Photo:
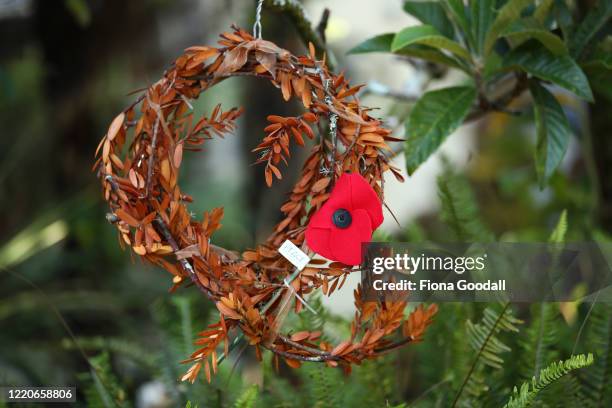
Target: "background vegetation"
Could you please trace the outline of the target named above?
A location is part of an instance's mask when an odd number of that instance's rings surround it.
[[[0,140],[0,385],[77,385],[80,406],[320,407],[347,406],[612,406],[612,307],[608,304],[557,303],[527,304],[443,304],[424,342],[357,368],[350,377],[320,365],[306,365],[298,370],[272,367],[267,355],[262,366],[248,353],[237,353],[223,364],[211,383],[183,384],[176,382],[185,368],[179,361],[193,349],[192,338],[213,319],[211,305],[188,288],[170,296],[168,277],[121,252],[112,228],[108,224],[91,167],[96,144],[113,115],[129,101],[127,93],[154,80],[174,54],[185,46],[212,41],[217,32],[227,29],[215,17],[229,13],[244,27],[251,23],[255,5],[249,1],[216,2],[162,1],[137,2],[65,0],[0,2],[0,122],[3,136]],[[611,1],[446,0],[396,3],[398,13],[403,7],[408,28],[392,33],[381,25],[379,36],[364,42],[354,38],[352,53],[378,52],[395,54],[394,64],[410,65],[430,82],[445,84],[418,95],[373,86],[385,78],[370,78],[363,96],[389,99],[380,115],[392,119],[400,136],[405,128],[405,160],[408,174],[413,175],[457,128],[468,122],[474,125],[476,153],[463,169],[447,164],[437,180],[440,210],[413,220],[398,230],[382,233],[377,239],[417,241],[609,241],[612,230],[612,143],[609,135],[612,94]],[[252,171],[250,152],[266,114],[291,112],[295,107],[282,104],[276,92],[263,85],[238,80],[206,94],[195,109],[208,110],[218,102],[248,106],[237,137],[191,161],[185,189],[195,193],[194,213],[218,204],[227,207],[220,243],[238,249],[253,245],[277,219],[277,210],[292,177],[268,192],[258,172]],[[297,51],[304,37],[326,47],[324,32],[303,18],[297,1],[264,1],[264,37]],[[332,339],[349,330],[343,319],[316,297],[309,299],[320,314],[291,317],[291,327],[319,327]],[[372,63],[368,55],[347,57],[328,46],[338,65]],[[327,1],[333,17],[334,8],[350,7],[345,1]],[[407,200],[419,192],[407,191],[391,200]]]

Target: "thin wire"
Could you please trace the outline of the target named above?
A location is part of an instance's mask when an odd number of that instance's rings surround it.
[[[262,37],[261,13],[262,12],[263,0],[258,0],[256,11],[255,22],[253,26],[253,36],[256,38],[261,39]]]
[[[331,95],[332,78],[326,77],[325,76],[323,69],[319,66],[317,66],[317,72],[321,79],[324,89],[325,95],[324,100],[326,104],[330,109],[328,114],[329,120],[329,127],[328,131],[332,144],[332,150],[329,155],[330,165],[331,169],[323,168],[321,170],[323,174],[329,173],[332,177],[332,185],[335,174],[336,168],[335,158],[337,150],[337,125],[338,115],[331,110],[333,107],[333,101]]]
[[[289,280],[288,277],[283,280],[284,284],[300,301],[308,310],[314,314],[318,314],[316,310],[308,304],[304,298],[298,294],[294,287],[291,284],[291,283],[293,279]]]

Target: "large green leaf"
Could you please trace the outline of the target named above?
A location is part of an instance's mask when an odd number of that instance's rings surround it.
[[[397,52],[410,45],[419,44],[426,45],[434,48],[447,50],[458,56],[468,60],[470,59],[470,54],[459,44],[443,35],[431,25],[409,26],[396,34],[391,45],[391,49],[393,52]]]
[[[537,6],[534,11],[532,17],[536,20],[541,24],[544,24],[550,12],[551,7],[555,0],[542,0]]]
[[[505,69],[516,67],[520,68],[526,72],[541,79],[552,82],[574,93],[578,96],[589,101],[593,101],[593,96],[587,78],[584,73],[575,61],[570,57],[566,55],[562,56],[555,56],[538,43],[530,41],[511,51],[504,59],[503,65]]]
[[[395,53],[397,54],[422,59],[430,62],[437,63],[457,68],[465,71],[469,73],[469,70],[465,66],[458,63],[458,61],[429,46],[415,44],[403,48]]]
[[[608,0],[600,0],[597,6],[590,11],[574,32],[571,38],[569,47],[572,55],[574,58],[579,59],[588,48],[590,42],[609,20],[612,16],[612,1]]]
[[[407,170],[410,175],[439,147],[449,134],[459,127],[470,110],[472,104],[476,97],[476,89],[471,86],[459,86],[428,92],[419,99],[412,110],[406,125],[406,138],[405,151]]]
[[[559,55],[567,54],[568,51],[562,39],[548,30],[534,18],[523,18],[515,21],[502,32],[502,36],[506,37],[513,47],[515,47],[530,39],[534,39],[538,41],[554,54]]]
[[[474,41],[474,48],[478,54],[482,54],[484,47],[486,36],[494,20],[496,0],[470,0],[471,15],[471,19],[470,23],[472,34]]]
[[[395,37],[395,33],[388,33],[386,34],[382,34],[371,38],[359,44],[348,51],[348,54],[354,54],[374,52],[391,52],[391,43]]]
[[[396,53],[402,55],[413,57],[465,70],[465,68],[456,61],[434,48],[417,44],[404,48]],[[391,52],[391,43],[396,34],[388,33],[371,38],[359,44],[347,52],[350,54],[358,54],[376,52]]]
[[[536,81],[532,81],[530,85],[530,91],[534,101],[534,108],[537,136],[537,141],[535,155],[535,161],[538,178],[541,188],[545,185],[546,181],[551,177],[563,158],[567,149],[571,133],[570,126],[561,106],[557,101],[554,96]]]
[[[447,0],[440,3],[448,12],[451,18],[459,27],[463,32],[464,36],[473,47],[474,43],[470,29],[470,27],[466,13],[466,7],[463,0]]]
[[[439,1],[405,1],[403,7],[405,11],[416,18],[424,24],[428,24],[434,27],[445,36],[449,38],[453,38],[454,34],[452,25],[448,18],[444,9]]]
[[[486,32],[483,47],[483,53],[485,56],[489,54],[501,33],[514,21],[519,18],[522,10],[533,1],[531,0],[508,0],[500,10],[495,18],[490,29]]]

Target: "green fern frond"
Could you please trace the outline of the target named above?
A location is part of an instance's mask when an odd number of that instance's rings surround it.
[[[321,339],[328,341],[335,341],[350,335],[349,330],[345,320],[341,317],[331,313],[329,309],[323,304],[323,296],[320,292],[316,292],[306,298],[308,303],[316,313],[302,313],[298,314],[295,321],[288,321],[287,325],[294,328],[297,331],[305,330],[312,331],[320,331],[323,333]]]
[[[400,389],[397,382],[397,371],[394,365],[394,356],[392,354],[365,362],[358,366],[353,367],[351,377],[345,378],[339,375],[340,383],[344,391],[338,395],[340,402],[339,406],[343,407],[352,406],[374,406],[378,407],[401,402],[395,399]]]
[[[192,298],[177,295],[168,300],[162,299],[154,303],[151,309],[153,319],[158,327],[160,340],[159,353],[154,353],[155,364],[158,368],[157,378],[164,383],[171,392],[171,397],[182,405],[189,401],[197,401],[200,405],[211,406],[219,403],[220,395],[214,387],[214,384],[210,384],[204,381],[199,381],[197,386],[183,387],[176,387],[177,380],[185,371],[187,367],[180,362],[193,351],[193,340],[192,327],[205,327],[205,321],[196,321],[191,311],[193,303]],[[225,365],[224,369],[231,369],[231,365]]]
[[[478,397],[483,394],[485,394],[489,391],[489,387],[486,382],[485,375],[479,370],[471,373],[467,382],[464,386],[465,393],[468,395],[468,399]],[[472,402],[468,402],[465,406],[474,405]],[[459,403],[459,399],[455,404]]]
[[[296,388],[292,384],[286,376],[281,376],[276,372],[274,358],[264,358],[262,362],[263,378],[264,387],[259,396],[259,404],[263,407],[290,408],[306,406],[304,393],[300,392],[296,392]],[[268,357],[272,357],[270,354]]]
[[[77,377],[85,384],[84,394],[88,407],[101,408],[130,407],[131,405],[127,399],[127,395],[113,371],[110,360],[110,356],[106,351],[89,359],[90,364],[92,368],[90,372],[81,374]]]
[[[529,326],[526,330],[525,338],[519,342],[521,347],[520,367],[519,370],[526,379],[536,375],[544,367],[545,362],[557,360],[558,354],[555,350],[555,346],[558,341],[559,328],[562,323],[560,317],[558,307],[556,303],[539,303],[532,306],[531,310],[533,318]]]
[[[344,388],[345,384],[342,380],[339,370],[323,366],[324,365],[313,363],[305,364],[301,367],[302,373],[302,377],[305,383],[305,389],[308,393],[310,402],[309,406],[316,407],[323,407],[330,408],[343,406],[340,400],[340,396],[337,390]]]
[[[518,332],[516,325],[521,323],[521,321],[513,317],[511,309],[508,303],[505,303],[500,312],[488,307],[484,310],[482,319],[480,323],[475,324],[468,320],[467,327],[468,340],[471,346],[478,354],[478,358],[485,364],[496,369],[501,369],[503,361],[499,354],[510,351],[510,348],[500,341],[496,335],[501,331]]]
[[[169,302],[159,300],[152,305],[151,310],[153,319],[159,329],[162,347],[160,348],[161,352],[155,355],[156,364],[160,369],[160,378],[167,386],[172,387],[180,376],[182,368],[179,363],[189,351],[185,349],[185,342],[181,332],[181,320],[176,318],[176,311],[170,306]]]
[[[140,345],[131,341],[120,338],[96,336],[92,337],[77,337],[76,342],[81,349],[88,350],[92,350],[97,352],[108,351],[125,356],[142,365],[149,370],[155,370],[155,358],[148,352],[144,351]],[[68,350],[75,350],[77,346],[74,342],[67,338],[62,340],[62,347]]]
[[[592,354],[580,355],[573,356],[564,361],[554,362],[540,371],[538,377],[534,376],[530,382],[524,382],[518,389],[515,385],[512,397],[503,408],[518,408],[530,406],[535,400],[538,395],[541,391],[557,381],[564,376],[574,370],[588,366],[592,364],[594,360]]]
[[[194,343],[194,336],[192,327],[191,304],[191,300],[187,297],[176,296],[171,298],[172,303],[174,304],[177,309],[179,313],[181,325],[181,334],[185,345],[185,349],[190,353],[194,348],[193,341]]]
[[[415,375],[423,385],[425,391],[411,402],[410,406],[419,407],[442,406],[448,405],[452,400],[463,379],[462,374],[472,361],[471,353],[465,353],[469,348],[465,331],[456,329],[464,326],[466,321],[474,316],[480,305],[476,303],[441,303],[435,322],[428,330],[427,336],[428,340],[418,345],[419,349],[418,356],[436,355],[436,358],[428,359],[427,364],[417,364]],[[478,314],[482,313],[478,309]]]
[[[612,406],[612,304],[595,304],[591,314],[589,330],[586,336],[586,347],[595,354],[596,360],[592,367],[584,371],[582,378],[584,386],[584,392],[587,406],[597,407]]]
[[[491,242],[495,240],[493,235],[485,226],[481,220],[480,215],[481,213],[479,209],[471,187],[467,179],[463,176],[452,172],[446,163],[446,171],[438,177],[437,183],[441,202],[441,218],[454,232],[458,240],[466,242]]]
[[[320,295],[317,293],[308,297],[307,301],[316,313],[302,313],[298,315],[299,322],[297,330],[323,331],[324,326],[328,319],[328,311],[324,306]]]
[[[257,385],[253,385],[244,390],[243,392],[234,404],[234,408],[253,408],[257,402],[257,398],[259,394],[259,389]]]
[[[579,407],[584,405],[584,398],[583,389],[580,383],[574,375],[566,375],[544,389],[538,394],[536,403],[545,407]]]
[[[483,367],[488,366],[498,370],[502,368],[503,360],[499,355],[511,349],[498,338],[499,332],[518,332],[517,324],[523,323],[514,317],[509,303],[503,303],[500,312],[488,306],[484,311],[482,319],[479,323],[475,324],[468,320],[467,323],[467,334],[468,342],[476,354],[455,397],[453,406],[457,405],[466,390],[471,397],[476,397],[487,390],[484,380]]]
[[[556,226],[551,233],[549,237],[549,243],[563,243],[565,240],[565,236],[567,232],[568,225],[567,216],[567,210],[563,210],[560,216]]]

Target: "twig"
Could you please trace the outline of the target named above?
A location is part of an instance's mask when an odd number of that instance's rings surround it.
[[[306,346],[300,343],[296,342],[292,340],[291,339],[279,334],[278,337],[282,342],[294,348],[314,354],[318,355],[319,356],[327,356],[330,354],[329,353],[312,347]]]
[[[392,90],[387,86],[376,81],[370,81],[367,85],[363,90],[360,96],[375,95],[394,99],[398,101],[412,103],[416,102],[419,98],[419,96],[414,94],[409,94]]]
[[[374,351],[378,354],[383,354],[387,352],[391,351],[404,346],[408,344],[413,341],[414,341],[414,337],[407,337],[395,343],[390,344],[386,346],[380,347]]]
[[[146,95],[146,91],[145,93],[143,93],[131,104],[122,111],[125,113],[132,109],[141,102],[143,101]],[[139,92],[142,90],[138,90],[135,92]]]
[[[507,113],[506,108],[512,101],[523,93],[528,87],[528,81],[526,75],[521,75],[516,77],[516,82],[513,88],[493,101],[489,101],[482,97],[480,107],[469,114],[463,122],[466,123],[480,119],[488,113],[494,111]]]
[[[317,356],[306,356],[292,353],[277,349],[273,347],[265,347],[274,353],[282,356],[286,358],[308,362],[321,362],[339,360],[340,358],[339,356],[335,356],[330,354]]]
[[[273,344],[269,345],[261,344],[261,346],[274,353],[290,359],[313,362],[321,362],[334,360],[338,360],[340,358],[327,352],[303,345],[293,341],[282,335],[278,335],[278,338],[284,343],[294,348],[314,354],[316,356],[305,356],[277,349]],[[244,334],[240,333],[233,341],[230,345],[228,352],[230,352],[238,345],[244,343]],[[227,357],[223,352],[218,359],[218,363],[220,363]]]
[[[327,352],[309,347],[293,341],[288,338],[279,335],[279,339],[284,343],[292,347],[313,354],[317,354],[314,356],[305,356],[285,351],[279,350],[273,347],[266,347],[272,352],[287,358],[303,361],[312,362],[320,362],[340,360],[340,357]],[[414,340],[411,336],[400,341],[374,350],[376,354],[382,354],[389,352],[406,345]]]
[[[177,259],[185,270],[187,271],[190,278],[195,285],[207,296],[209,300],[215,302],[214,296],[209,289],[204,286],[199,279],[193,267],[189,261],[185,258],[181,259]],[[158,215],[155,220],[155,222],[159,230],[175,253],[181,249],[172,235],[169,229],[162,218]]]

